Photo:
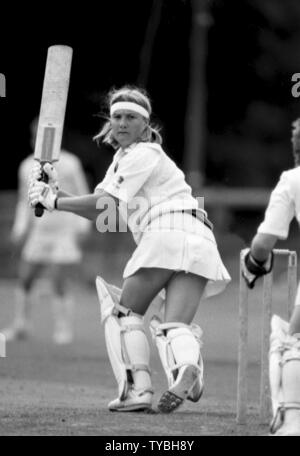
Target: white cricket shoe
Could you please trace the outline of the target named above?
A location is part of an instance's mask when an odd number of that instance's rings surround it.
[[[125,399],[121,400],[118,398],[112,401],[107,405],[110,411],[126,412],[137,411],[150,410],[152,406],[152,398],[153,392],[149,390],[149,391],[138,392],[132,389],[130,389]]]
[[[58,344],[59,345],[63,345],[72,343],[73,339],[73,333],[71,325],[63,321],[58,321],[55,325],[55,331],[54,329],[53,339],[54,343]]]
[[[21,324],[13,324],[12,326],[5,328],[3,328],[0,332],[4,335],[6,342],[14,341],[14,340],[18,341],[25,340],[29,338],[31,334],[31,329],[29,324],[25,324],[19,325]]]
[[[284,422],[280,428],[274,433],[269,435],[274,436],[300,436],[300,410],[294,409],[293,410],[289,409],[290,410],[287,410],[285,415]]]
[[[300,426],[296,422],[294,426],[285,426],[283,425],[275,434],[271,434],[271,436],[277,437],[278,436],[285,436],[283,437],[290,436],[300,436]]]
[[[188,398],[195,402],[199,400],[202,394],[203,390],[203,384],[199,375],[199,367],[192,365],[188,365],[180,368],[178,375],[174,383],[161,397],[158,403],[158,410],[162,413],[169,413],[175,410]],[[195,385],[197,387],[194,389]]]

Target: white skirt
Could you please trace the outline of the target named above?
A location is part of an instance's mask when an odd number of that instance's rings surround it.
[[[71,264],[80,262],[82,258],[82,253],[78,246],[76,240],[72,237],[60,235],[62,236],[45,236],[32,235],[28,239],[22,251],[22,259],[29,262],[36,263],[44,263]]]
[[[220,293],[225,289],[231,278],[221,259],[213,232],[199,220],[189,214],[184,214],[177,212],[174,214],[165,214],[159,217],[150,223],[144,231],[137,247],[128,262],[123,273],[123,277],[126,278],[132,275],[141,268],[158,268],[189,272],[208,279],[208,281],[204,291],[203,298],[212,296]]]

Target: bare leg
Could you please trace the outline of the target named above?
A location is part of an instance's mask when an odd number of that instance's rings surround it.
[[[191,323],[197,311],[207,280],[204,278],[191,273],[179,272],[172,277],[167,286],[166,295],[165,322],[179,322],[187,324]]]
[[[129,387],[129,390],[125,398],[121,398],[119,389],[119,397],[113,401],[109,403],[109,409],[115,411],[138,410],[151,407],[153,390],[149,368],[150,355],[149,344],[144,329],[143,316],[147,310],[150,304],[159,291],[164,287],[173,274],[173,271],[155,268],[143,268],[125,280],[122,291],[120,305],[130,310],[134,313],[127,316],[121,308],[117,318],[118,325],[113,324],[113,319],[108,319],[106,325],[106,340],[111,363],[114,368],[114,372],[120,371],[116,377],[120,388],[120,379],[123,375],[122,363],[116,363],[116,357],[111,354],[120,350],[120,343],[122,348],[121,353],[127,353],[131,365],[136,367],[130,370],[130,378],[127,371],[127,378],[126,382]],[[122,335],[117,337],[120,327],[123,328]],[[120,338],[120,342],[116,342]]]
[[[145,314],[150,304],[155,297],[167,284],[170,279],[173,275],[174,271],[166,269],[154,268],[142,268],[133,275],[125,279],[122,290],[121,301],[121,305],[132,310],[135,313],[141,315]]]
[[[167,286],[167,290],[165,314],[165,323],[159,326],[156,333],[156,341],[161,359],[168,378],[169,388],[161,397],[158,404],[158,409],[163,413],[169,413],[176,409],[182,404],[185,399],[189,399],[195,402],[199,400],[202,394],[203,388],[203,364],[200,351],[201,341],[201,328],[194,326],[190,326],[197,310],[207,281],[205,278],[189,273],[179,272],[172,277]]]
[[[32,303],[30,294],[34,282],[41,272],[44,266],[39,263],[32,263],[25,261],[21,261],[19,267],[19,284],[15,292],[15,297],[14,320],[11,327],[3,329],[2,332],[6,337],[6,341],[17,339],[21,339],[27,337],[30,326]]]
[[[31,319],[32,302],[30,298],[30,294],[32,289],[33,284],[40,274],[43,269],[43,265],[37,263],[21,262],[20,265],[19,275],[20,279],[20,286],[16,293],[18,293],[16,303],[16,317],[22,321],[27,322]]]
[[[300,334],[300,305],[296,305],[294,309],[290,322],[289,333],[292,335],[297,333]]]
[[[72,322],[73,314],[73,302],[71,296],[69,296],[67,288],[67,279],[69,266],[62,264],[52,264],[50,270],[51,280],[54,293],[52,298],[54,322],[54,331],[53,338],[55,343],[62,344],[66,344],[72,342],[73,338],[73,326]]]

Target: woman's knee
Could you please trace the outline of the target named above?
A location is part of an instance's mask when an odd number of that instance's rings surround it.
[[[172,275],[174,271],[164,270],[160,270],[156,268],[151,268],[147,269],[146,268],[138,270],[139,271],[125,280],[122,291],[121,299],[121,303],[124,307],[129,308],[134,312],[143,315],[147,310],[151,302],[166,284]]]
[[[202,296],[207,280],[205,278],[192,273],[178,272],[169,282],[167,288],[167,296],[172,299],[183,300],[198,300],[198,298]]]
[[[183,323],[190,324],[198,308],[207,280],[203,277],[188,273],[180,272],[170,280],[166,292],[166,306],[165,319],[170,322],[174,321],[178,321]]]

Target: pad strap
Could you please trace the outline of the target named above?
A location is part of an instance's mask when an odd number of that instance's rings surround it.
[[[140,317],[142,316],[138,314],[133,312],[132,310],[118,303],[114,303],[114,307],[112,311],[112,314],[118,317],[120,317],[120,313],[122,314],[121,319],[124,315],[124,317],[133,316]]]
[[[300,411],[300,402],[287,402],[288,403],[284,403],[282,406],[283,409],[299,409]]]
[[[136,395],[141,396],[147,393],[154,394],[154,389],[152,388],[147,388],[139,390],[137,390],[136,387],[134,391],[138,394]]]
[[[166,331],[171,329],[184,328],[189,328],[190,330],[190,326],[186,324],[178,322],[172,322],[170,323],[162,323],[156,328],[157,332],[161,332]]]

